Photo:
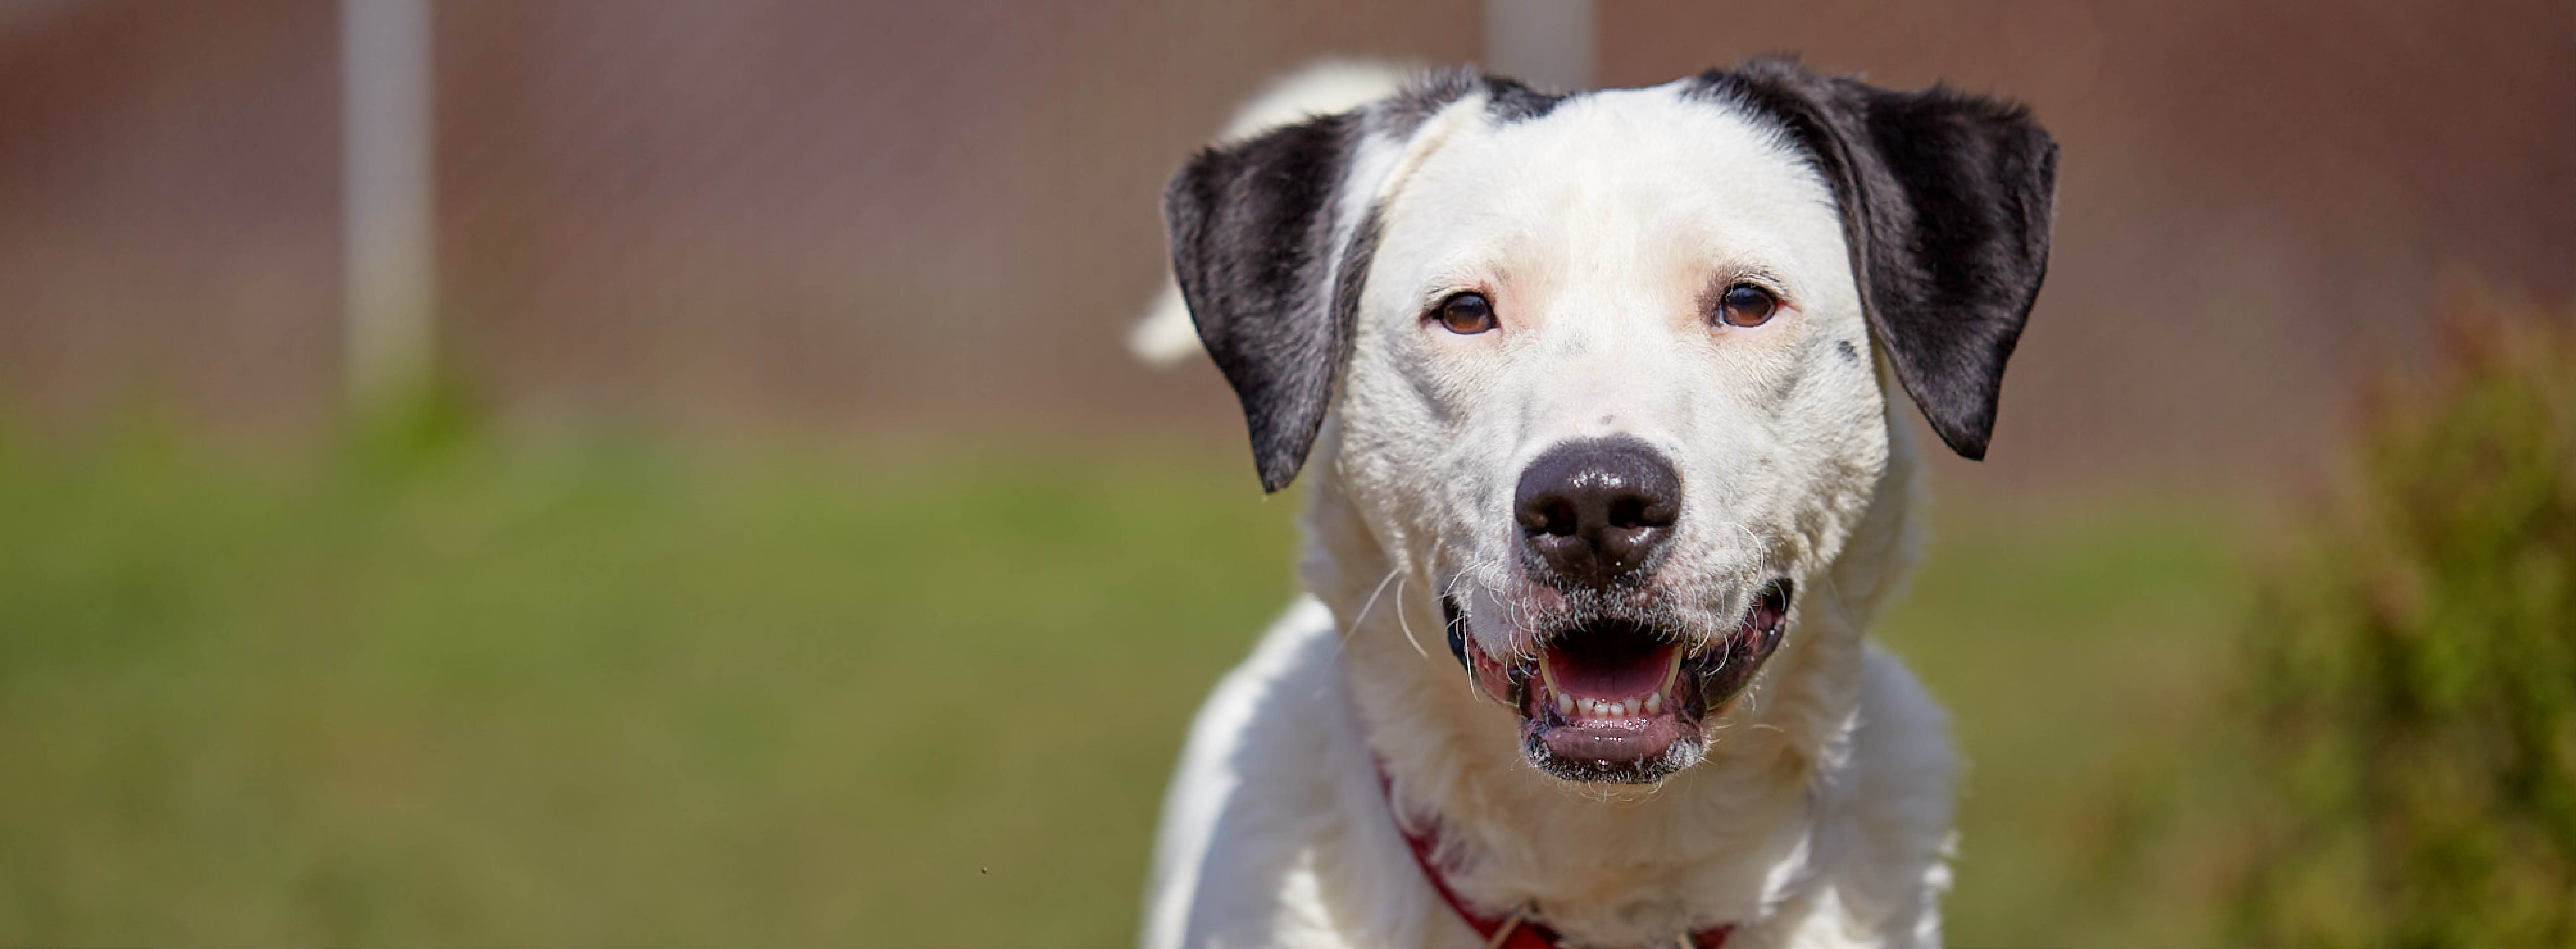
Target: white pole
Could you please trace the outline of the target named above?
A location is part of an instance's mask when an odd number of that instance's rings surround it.
[[[1596,13],[1594,0],[1484,0],[1485,68],[1491,73],[1514,78],[1541,90],[1570,91],[1590,88],[1595,81]]]
[[[416,394],[427,381],[432,358],[435,266],[433,191],[432,30],[428,0],[342,0],[343,149],[346,384],[353,403],[367,407]]]

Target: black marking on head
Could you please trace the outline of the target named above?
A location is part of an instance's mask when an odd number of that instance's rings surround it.
[[[1377,111],[1380,127],[1399,136],[1408,136],[1439,111],[1472,94],[1483,93],[1486,97],[1485,114],[1493,123],[1506,124],[1544,117],[1571,95],[1537,91],[1509,78],[1487,76],[1470,69],[1449,69],[1428,73],[1388,100]]]
[[[1758,60],[1733,72],[1711,71],[1693,79],[1688,94],[1744,108],[1776,125],[1806,153],[1835,193],[1867,317],[1888,351],[1897,375],[1943,440],[1965,458],[1982,459],[1992,434],[2003,371],[2044,279],[2053,205],[2056,144],[2019,104],[1942,89],[1898,92],[1807,72],[1789,60]]]
[[[1536,91],[1510,79],[1490,76],[1485,80],[1489,98],[1486,108],[1487,117],[1498,123],[1511,123],[1531,120],[1544,117],[1570,96],[1566,94]]]
[[[1383,104],[1377,112],[1387,131],[1399,136],[1408,136],[1442,109],[1472,93],[1484,90],[1487,79],[1472,69],[1459,68],[1440,70],[1424,74]]]
[[[1860,362],[1859,354],[1854,344],[1849,340],[1837,340],[1836,345],[1836,350],[1839,356],[1844,359],[1847,363],[1856,364]]]
[[[1362,127],[1363,113],[1351,112],[1309,119],[1233,144],[1203,150],[1182,168],[1166,189],[1163,205],[1172,247],[1174,273],[1205,347],[1238,396],[1246,418],[1259,475],[1266,490],[1277,491],[1294,479],[1320,428],[1351,345],[1350,318],[1339,298],[1356,299],[1356,289],[1327,297],[1328,280],[1338,280],[1335,209]]]

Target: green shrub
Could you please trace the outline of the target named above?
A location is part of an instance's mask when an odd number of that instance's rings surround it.
[[[2576,455],[2567,314],[2510,307],[2464,295],[2446,306],[2439,364],[2427,376],[2381,383],[2369,392],[2350,505],[2316,530],[2313,545],[2265,577],[2248,640],[2246,699],[2260,762],[2232,921],[2241,939],[2265,944],[2566,945],[2576,936],[2576,795],[2571,795],[2571,760],[2576,760],[2576,538]]]

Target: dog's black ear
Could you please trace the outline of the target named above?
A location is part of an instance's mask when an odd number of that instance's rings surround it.
[[[1312,118],[1242,141],[1202,150],[1179,171],[1165,191],[1163,203],[1177,282],[1204,346],[1236,393],[1246,417],[1257,469],[1265,490],[1276,492],[1295,478],[1322,425],[1350,347],[1358,287],[1374,242],[1373,228],[1337,228],[1342,194],[1367,115],[1354,112]]]
[[[1891,357],[1896,374],[1943,440],[1964,458],[1982,459],[1991,436],[2004,369],[2044,279],[2052,217],[2057,146],[2018,104],[1941,89],[1899,92],[1807,72],[1791,62],[1769,60],[1699,77],[1696,91],[1736,102],[1772,117],[1811,154],[1835,193],[1867,318]]]

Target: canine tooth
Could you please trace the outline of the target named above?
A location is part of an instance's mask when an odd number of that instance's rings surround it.
[[[1644,709],[1648,715],[1660,714],[1661,705],[1661,692],[1647,695],[1644,701]]]
[[[1677,678],[1678,670],[1683,658],[1683,651],[1677,646],[1672,649],[1672,653],[1663,682],[1655,692],[1661,693],[1670,691]]]
[[[1573,698],[1566,694],[1560,692],[1555,695],[1556,705],[1561,716],[1572,717],[1575,710],[1575,704]]]

